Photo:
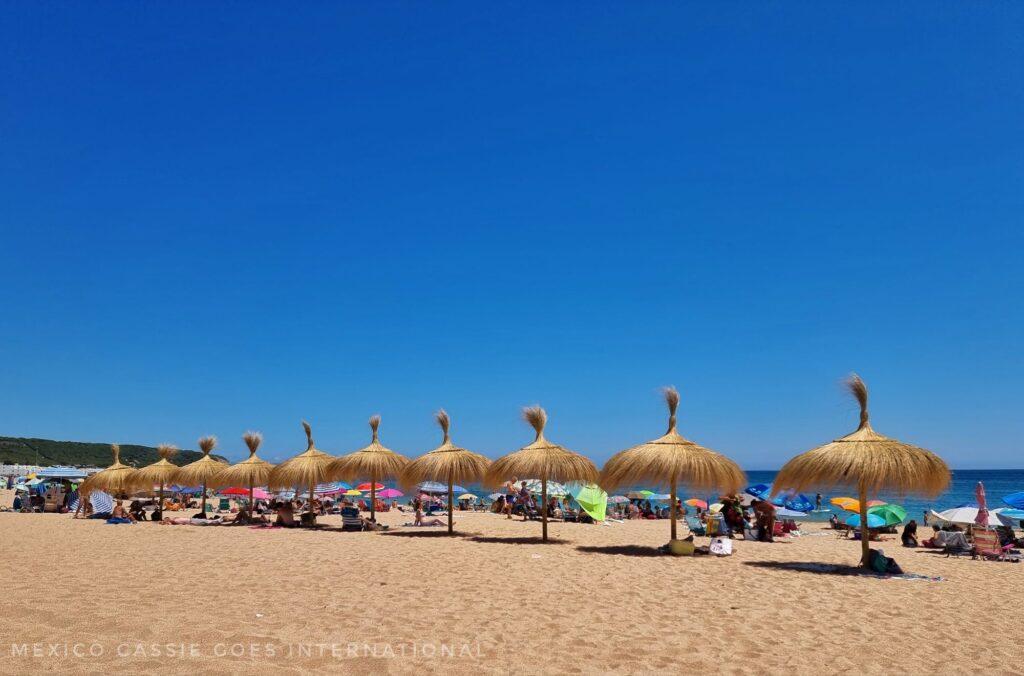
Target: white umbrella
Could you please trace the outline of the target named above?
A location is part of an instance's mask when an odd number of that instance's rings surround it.
[[[969,525],[977,525],[977,521],[979,509],[976,507],[957,507],[940,512],[936,515],[940,519],[951,523]],[[1001,510],[992,510],[988,512],[988,517],[984,525],[993,526],[999,526],[1003,525],[998,516]]]
[[[808,515],[806,513],[788,509],[789,508],[780,507],[775,510],[776,516],[785,517],[804,517]]]
[[[608,498],[608,502],[611,503],[618,504],[625,503],[629,502],[629,498],[624,496],[618,495],[616,496],[612,496]]]
[[[547,481],[547,496],[563,497],[569,494],[569,492],[565,485],[554,481]],[[541,493],[542,489],[541,482],[539,479],[526,480],[526,489],[532,493]]]
[[[493,493],[488,496],[491,500],[496,500],[504,496],[503,495],[502,493]]]

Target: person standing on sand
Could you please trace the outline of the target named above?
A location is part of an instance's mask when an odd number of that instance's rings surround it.
[[[507,516],[508,519],[512,519],[512,508],[515,501],[517,477],[513,477],[510,481],[505,482],[504,487],[506,497],[503,511]]]
[[[527,521],[529,518],[529,511],[532,504],[532,497],[527,487],[527,483],[525,480],[521,482],[521,486],[519,492],[519,500],[524,509],[523,514],[523,522]]]

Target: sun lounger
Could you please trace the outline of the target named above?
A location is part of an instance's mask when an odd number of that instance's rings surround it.
[[[692,516],[686,516],[685,519],[687,525],[692,533],[696,535],[705,535],[707,531],[703,522],[697,518]]]
[[[1012,545],[1000,546],[999,542],[998,535],[994,530],[984,529],[975,529],[973,534],[974,536],[974,543],[973,558],[981,558],[991,560],[1009,560],[1008,552],[1012,549]],[[1020,556],[1015,556],[1014,559],[1019,560]]]
[[[944,553],[947,557],[951,556],[958,557],[965,554],[971,554],[973,548],[966,538],[965,532],[957,531],[938,531],[934,538],[935,544],[942,547]]]

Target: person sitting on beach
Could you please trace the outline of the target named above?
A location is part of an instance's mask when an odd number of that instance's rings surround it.
[[[415,520],[411,525],[416,527],[435,526],[441,526],[446,525],[444,521],[438,518],[434,518],[428,521],[424,519],[424,513],[421,506],[416,509]]]
[[[106,521],[111,524],[129,524],[134,523],[135,519],[124,509],[123,504],[121,500],[117,500],[115,506]]]
[[[140,501],[136,499],[131,502],[129,509],[132,518],[137,521],[146,521],[146,514]]]
[[[838,529],[839,520],[836,514],[832,513],[829,518],[830,527],[833,529]]]
[[[917,531],[917,524],[916,520],[910,520],[905,526],[901,536],[902,546],[913,548],[918,546]]]
[[[294,527],[297,525],[294,517],[294,507],[292,501],[280,501],[277,507],[275,525],[286,527]]]
[[[517,499],[518,501],[523,507],[523,521],[527,521],[529,518],[531,508],[535,507],[534,501],[530,492],[527,488],[527,482],[522,480]]]

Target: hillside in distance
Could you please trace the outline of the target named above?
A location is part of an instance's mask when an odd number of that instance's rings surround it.
[[[0,436],[0,464],[59,465],[82,467],[106,467],[112,463],[112,453],[109,443],[94,443]],[[159,456],[155,447],[129,444],[120,444],[120,461],[126,465],[141,467],[158,460]],[[198,451],[181,450],[170,459],[174,464],[185,465],[202,457],[202,453]],[[211,455],[217,459],[224,459],[219,455]]]

